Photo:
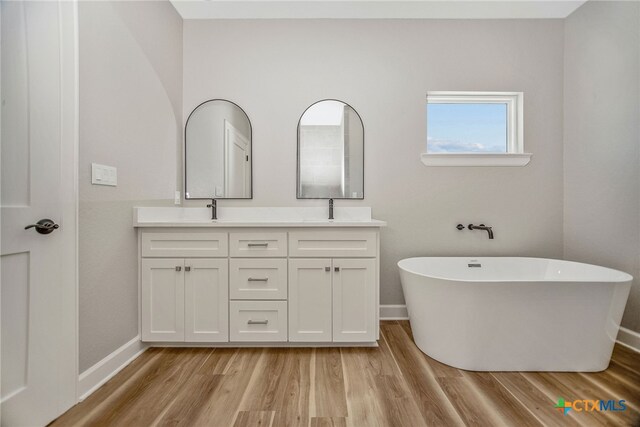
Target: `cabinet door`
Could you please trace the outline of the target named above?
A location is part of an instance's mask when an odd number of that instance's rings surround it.
[[[371,342],[376,340],[376,317],[377,304],[375,299],[376,277],[375,271],[376,265],[374,259],[333,259],[333,341],[338,342]]]
[[[332,340],[331,275],[331,259],[289,259],[289,342],[327,342]]]
[[[185,259],[185,342],[228,342],[228,259]]]
[[[142,341],[184,341],[184,259],[142,259],[141,306],[141,327]]]

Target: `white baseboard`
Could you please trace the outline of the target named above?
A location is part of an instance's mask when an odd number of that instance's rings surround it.
[[[640,333],[631,330],[620,326],[617,338],[617,342],[638,352],[640,352]]]
[[[135,338],[125,344],[91,367],[79,375],[78,384],[78,400],[82,401],[90,395],[134,360],[148,348],[148,345],[140,341],[140,336],[136,336]]]
[[[408,320],[408,314],[406,305],[380,305],[380,320]]]

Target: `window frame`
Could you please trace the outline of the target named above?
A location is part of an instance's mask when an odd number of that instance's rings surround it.
[[[428,91],[426,98],[427,112],[430,104],[507,104],[507,153],[469,152],[429,153],[427,144],[425,144],[425,151],[421,156],[423,163],[428,166],[523,166],[529,163],[532,154],[524,152],[524,116],[523,112],[524,98],[524,92],[457,91]],[[428,136],[429,117],[427,113],[426,120],[427,132]]]

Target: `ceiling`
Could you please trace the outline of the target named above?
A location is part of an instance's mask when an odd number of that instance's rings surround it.
[[[183,19],[404,19],[536,19],[565,18],[586,1],[570,0],[404,0],[285,0],[170,0]]]

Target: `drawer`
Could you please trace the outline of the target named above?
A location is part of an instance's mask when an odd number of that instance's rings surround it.
[[[148,232],[142,232],[142,257],[228,257],[228,237],[227,233],[213,232],[182,232],[178,233]]]
[[[230,342],[283,342],[287,341],[287,301],[230,301]]]
[[[289,233],[289,257],[375,257],[377,254],[377,236],[375,231],[361,230],[355,231],[295,231]]]
[[[236,259],[232,258],[230,261],[230,299],[287,300],[287,259]]]
[[[248,232],[232,232],[230,235],[230,256],[235,257],[287,257],[287,245],[286,232],[268,232],[264,233]]]

